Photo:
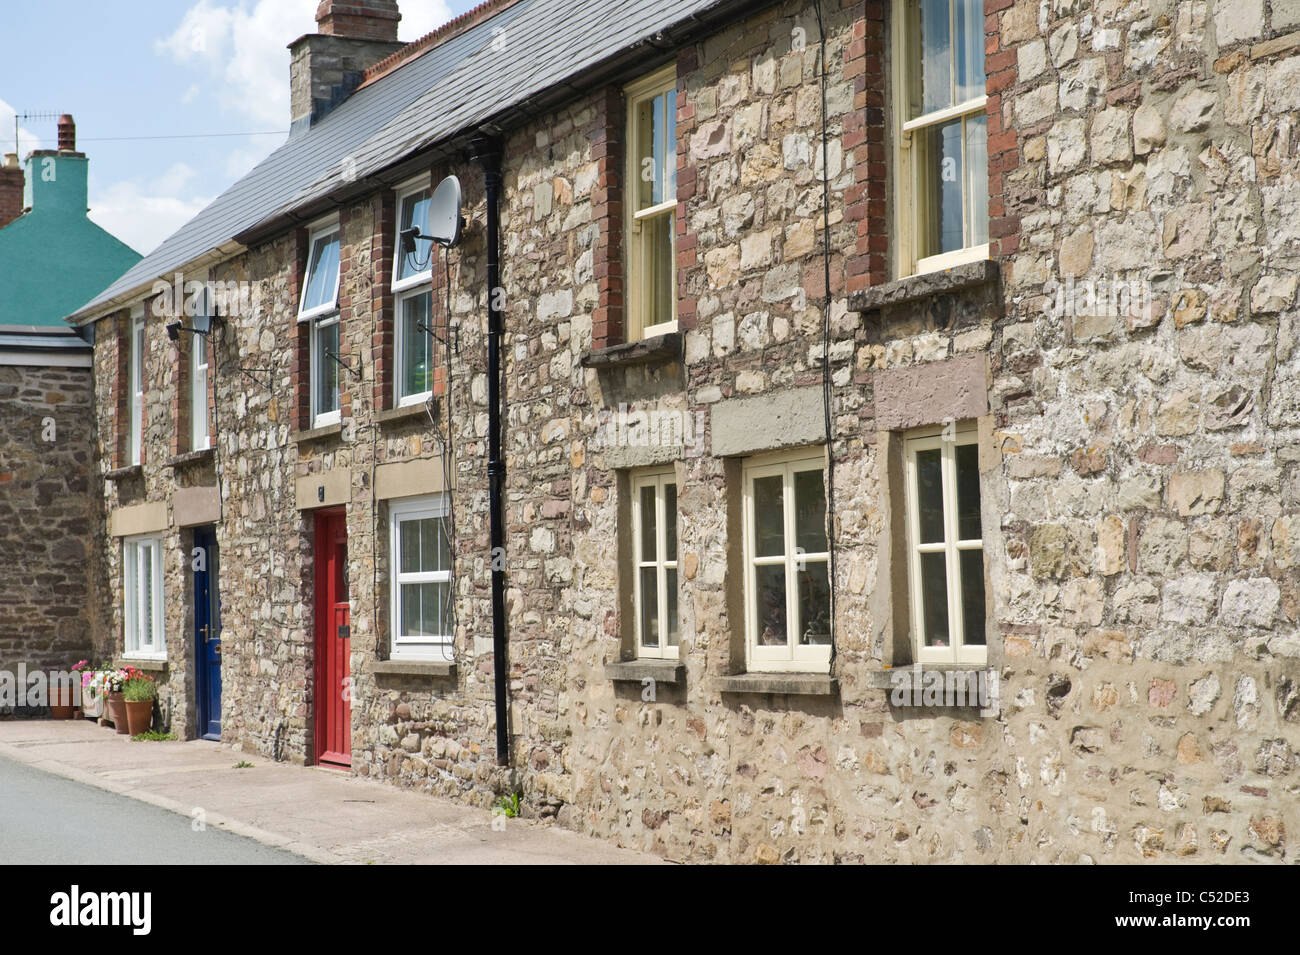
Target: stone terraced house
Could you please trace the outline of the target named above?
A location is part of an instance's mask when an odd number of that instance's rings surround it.
[[[652,0],[496,0],[403,47],[392,0],[322,0],[318,31],[292,43],[293,128],[288,142],[72,319],[94,325],[103,647],[158,672],[170,728],[294,762],[315,762],[479,805],[518,791],[526,814],[682,861],[1079,862],[1294,860],[1300,828],[1300,402],[1296,291],[1300,248],[1300,4],[1293,0]],[[464,230],[452,246],[428,242],[434,189],[454,174],[463,190]]]

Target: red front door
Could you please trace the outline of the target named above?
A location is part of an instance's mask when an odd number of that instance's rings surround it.
[[[350,767],[350,701],[351,697],[349,608],[347,564],[347,540],[345,516],[341,510],[317,513],[315,529],[315,655],[316,659],[315,728],[317,762],[337,766]]]

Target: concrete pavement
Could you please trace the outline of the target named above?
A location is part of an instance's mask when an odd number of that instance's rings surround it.
[[[618,848],[576,833],[519,819],[509,819],[502,830],[491,829],[491,813],[329,770],[277,763],[208,741],[137,742],[87,721],[0,721],[0,757],[168,810],[193,820],[320,863],[391,864],[643,864],[661,862],[656,857]],[[252,768],[234,769],[240,760],[252,763]]]

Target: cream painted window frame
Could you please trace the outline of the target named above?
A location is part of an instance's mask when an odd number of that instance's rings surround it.
[[[743,506],[743,583],[747,670],[751,672],[790,672],[829,673],[832,644],[800,646],[799,641],[798,571],[801,563],[826,563],[829,583],[829,550],[818,553],[797,553],[794,502],[794,473],[815,470],[821,474],[824,489],[828,471],[825,447],[812,452],[808,448],[750,458],[742,466]],[[757,646],[757,567],[762,565],[785,565],[787,641],[784,646]],[[779,557],[757,557],[755,537],[756,522],[754,486],[755,479],[778,475],[783,477],[783,554]],[[828,525],[826,529],[828,541],[832,530]]]
[[[632,525],[631,572],[633,591],[633,616],[637,658],[674,660],[680,658],[679,645],[667,646],[669,624],[667,571],[677,571],[678,563],[677,554],[667,554],[667,528],[666,485],[679,486],[674,468],[638,472],[632,477],[630,484]],[[641,570],[655,568],[658,594],[656,614],[660,627],[660,645],[656,647],[645,646],[643,639]],[[655,487],[656,531],[656,555],[653,561],[643,560],[641,553],[642,517],[641,492],[644,487]],[[679,592],[678,599],[678,633],[680,642],[680,619],[681,605]],[[677,513],[673,512],[671,518],[677,526]],[[676,578],[678,589],[681,585],[680,575]]]
[[[677,196],[645,209],[638,209],[636,184],[639,180],[640,135],[635,120],[637,107],[642,103],[677,88],[676,64],[671,64],[625,87],[626,116],[624,198],[625,217],[624,255],[626,340],[631,342],[677,331],[676,208]],[[642,224],[647,220],[670,214],[673,253],[670,259],[672,297],[672,320],[651,326],[643,326],[647,287],[642,265],[645,233]],[[673,148],[674,178],[677,150],[677,145],[674,141]]]
[[[163,606],[164,588],[162,565],[162,539],[155,535],[123,538],[122,553],[124,659],[155,660],[166,660],[166,647]],[[145,605],[146,587],[152,600],[152,610],[150,624],[151,645],[143,647],[140,614]],[[151,556],[149,580],[142,580],[141,565],[144,551],[149,551]]]
[[[894,121],[893,156],[896,234],[898,238],[896,260],[897,278],[926,274],[989,258],[991,247],[989,242],[921,258],[917,258],[918,220],[923,213],[917,206],[918,199],[916,183],[918,174],[915,133],[930,126],[985,111],[987,94],[911,119],[905,119],[910,111],[908,74],[913,58],[910,42],[908,11],[918,0],[902,0],[891,5],[892,66],[891,73],[893,91],[892,102]]]
[[[906,530],[911,636],[915,662],[925,664],[987,665],[989,629],[985,627],[985,645],[965,644],[960,551],[984,550],[984,540],[960,540],[958,536],[956,450],[959,446],[979,446],[977,424],[974,420],[945,426],[922,428],[904,434],[904,449]],[[924,643],[924,610],[921,589],[921,554],[945,553],[949,635],[949,647],[927,647]],[[920,544],[920,526],[917,451],[941,450],[944,539],[942,543]],[[979,583],[987,589],[985,579]]]
[[[399,279],[402,257],[400,247],[400,233],[403,205],[406,201],[422,192],[433,194],[426,175],[419,180],[407,183],[398,188],[396,196],[395,226],[397,230],[392,278],[394,341],[393,407],[404,407],[426,403],[432,395],[432,389],[403,396],[403,386],[405,341],[403,311],[404,303],[427,293],[432,301],[432,272],[434,256],[433,243],[429,243],[430,259],[429,268]],[[427,222],[419,225],[421,233],[427,233]],[[431,342],[430,359],[432,363],[434,353]],[[431,367],[429,377],[431,385],[434,378]]]

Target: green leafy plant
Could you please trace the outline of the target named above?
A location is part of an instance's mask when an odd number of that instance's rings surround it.
[[[154,730],[150,730],[135,735],[130,738],[134,741],[175,741],[177,738],[174,733]]]
[[[152,677],[144,674],[138,674],[124,681],[122,685],[123,699],[128,702],[151,702],[157,697],[157,687]]]
[[[519,793],[508,795],[499,796],[493,807],[493,813],[497,815],[502,815],[508,818],[517,818],[519,814],[520,803],[519,802]]]
[[[234,764],[233,768],[240,769],[253,768],[253,764],[250,762],[241,760],[239,763]]]

